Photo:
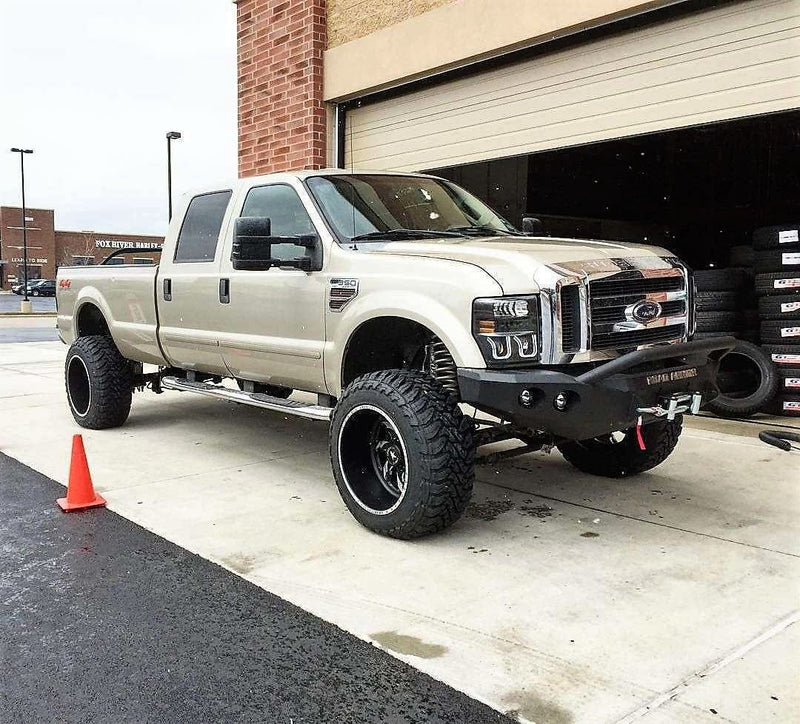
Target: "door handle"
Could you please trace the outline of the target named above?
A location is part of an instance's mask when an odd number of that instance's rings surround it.
[[[165,278],[163,281],[163,297],[165,301],[172,301],[172,292],[171,279]]]
[[[220,303],[226,304],[230,303],[230,280],[226,278],[221,278],[219,281],[219,299]]]

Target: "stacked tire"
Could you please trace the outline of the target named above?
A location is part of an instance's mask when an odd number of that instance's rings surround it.
[[[758,341],[758,316],[753,295],[753,283],[751,269],[740,267],[730,267],[718,269],[700,270],[695,272],[695,281],[697,289],[696,305],[697,313],[695,338],[700,339],[721,336],[732,336],[753,342]]]
[[[779,389],[772,405],[764,411],[787,416],[800,416],[800,224],[764,227],[756,230],[753,235],[753,244],[755,251],[755,290],[758,297],[758,307],[762,348],[776,368],[779,381]]]
[[[776,394],[778,381],[775,369],[766,353],[756,345],[759,340],[759,319],[753,281],[755,254],[752,246],[738,246],[731,249],[729,268],[702,270],[695,272],[697,320],[696,339],[724,336],[734,337],[739,340],[735,348],[721,360],[717,381],[720,395],[706,405],[706,409],[722,417],[736,418],[747,417],[761,411],[769,404]]]

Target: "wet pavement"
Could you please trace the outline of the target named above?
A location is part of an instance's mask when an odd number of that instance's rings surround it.
[[[49,341],[56,341],[59,339],[55,326],[55,321],[53,318],[53,327],[0,327],[0,343],[40,342]]]
[[[3,502],[0,531],[0,721],[49,723],[182,722],[318,724],[322,722],[393,724],[410,723],[499,724],[510,720],[383,652],[204,559],[157,536],[110,511],[100,509],[65,515],[56,506],[55,499],[63,495],[63,486],[0,453],[0,492]]]
[[[25,297],[11,293],[0,293],[0,313],[13,312],[20,312],[20,305]],[[34,312],[56,312],[55,297],[35,297],[29,296],[32,306]]]

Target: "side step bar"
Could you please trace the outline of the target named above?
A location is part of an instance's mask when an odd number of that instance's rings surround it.
[[[220,385],[204,382],[194,382],[172,376],[164,376],[161,380],[161,388],[192,392],[229,401],[284,413],[313,420],[329,421],[332,414],[332,408],[279,398],[261,393],[250,393],[224,387]]]

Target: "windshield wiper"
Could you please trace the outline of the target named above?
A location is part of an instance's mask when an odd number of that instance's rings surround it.
[[[377,231],[363,234],[352,237],[351,241],[356,242],[360,241],[390,239],[391,240],[404,240],[418,238],[434,238],[449,237],[462,238],[463,234],[453,231],[441,231],[425,229],[411,229],[397,228],[383,231]]]
[[[496,235],[515,236],[513,232],[486,225],[485,226],[469,225],[464,226],[450,227],[449,226],[448,231],[455,232],[462,234],[469,234],[477,232],[476,235],[486,236],[487,235]]]

